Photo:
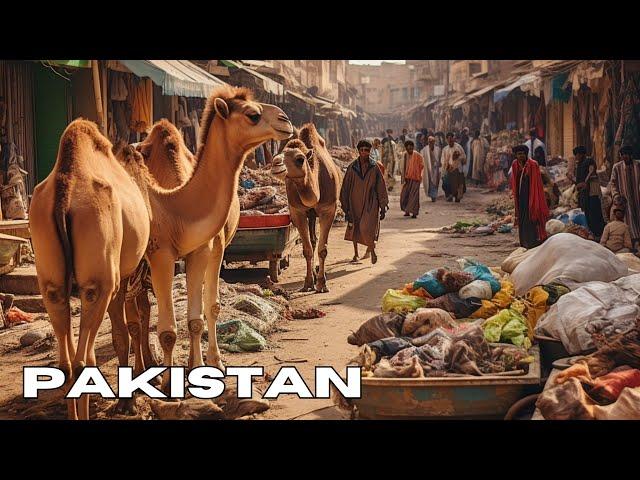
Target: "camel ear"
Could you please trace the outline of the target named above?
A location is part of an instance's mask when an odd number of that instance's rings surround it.
[[[217,114],[221,117],[226,120],[229,116],[229,108],[226,102],[221,98],[216,98],[214,102],[214,107]]]
[[[306,154],[306,157],[309,162],[312,162],[314,154],[314,150],[313,149],[309,149]]]

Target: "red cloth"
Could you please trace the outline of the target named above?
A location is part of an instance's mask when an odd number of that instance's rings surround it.
[[[520,174],[524,174],[528,176],[530,180],[529,197],[529,217],[532,222],[536,224],[540,242],[548,237],[545,226],[550,214],[546,201],[539,165],[535,160],[529,158],[525,164],[523,169],[517,159],[513,161],[512,168],[512,174],[510,182],[510,186],[514,196],[516,216],[519,216],[519,180]]]
[[[640,386],[640,370],[636,369],[615,370],[608,374],[597,378],[591,391],[591,395],[598,395],[613,401],[617,400],[623,389],[627,387],[634,388]]]

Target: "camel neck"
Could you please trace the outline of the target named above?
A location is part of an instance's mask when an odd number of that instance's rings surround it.
[[[186,227],[192,224],[207,225],[206,229],[198,228],[206,236],[213,237],[225,224],[230,206],[237,195],[240,171],[246,151],[240,145],[234,145],[229,142],[229,137],[224,131],[225,127],[218,119],[214,119],[205,144],[200,152],[196,167],[191,177],[183,186],[173,190],[156,194],[160,198],[168,213],[177,216]]]

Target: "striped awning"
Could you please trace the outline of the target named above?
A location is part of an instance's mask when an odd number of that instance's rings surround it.
[[[118,60],[137,76],[150,78],[154,83],[162,88],[162,95],[207,98],[215,87],[227,84],[210,74],[193,63],[186,60]]]

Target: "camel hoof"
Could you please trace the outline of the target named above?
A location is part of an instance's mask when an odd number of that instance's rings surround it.
[[[218,361],[210,361],[212,362],[206,361],[206,365],[209,366],[217,368],[223,372],[225,372],[225,368],[223,363],[220,358]]]
[[[117,415],[134,416],[138,414],[136,405],[135,398],[122,398],[118,400],[118,401],[113,410],[113,414]]]
[[[316,293],[328,293],[329,291],[329,290],[326,285],[324,286],[317,286],[315,289]]]

